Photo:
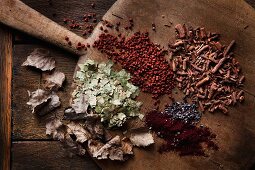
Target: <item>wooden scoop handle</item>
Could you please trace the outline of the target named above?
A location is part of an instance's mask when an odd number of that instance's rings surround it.
[[[78,55],[86,54],[84,50],[77,50],[76,47],[79,42],[86,43],[86,40],[56,23],[49,19],[44,16],[38,12],[26,5],[22,2],[18,0],[0,0],[0,22],[1,22],[9,26],[24,32],[28,34],[49,42],[67,50]],[[65,39],[65,36],[69,38],[72,44],[71,47]]]

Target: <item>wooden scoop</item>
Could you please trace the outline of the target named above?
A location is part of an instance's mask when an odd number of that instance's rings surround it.
[[[81,55],[85,54],[85,50],[77,50],[75,46],[79,43],[77,42],[86,43],[85,39],[79,36],[63,27],[39,13],[22,2],[18,0],[0,0],[0,22],[1,22],[9,26],[21,31],[38,38],[46,41],[52,44],[54,44],[60,47],[80,56]],[[68,36],[72,43],[71,47],[64,38]]]

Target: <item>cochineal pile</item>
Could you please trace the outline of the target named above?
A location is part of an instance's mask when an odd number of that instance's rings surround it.
[[[207,156],[205,147],[208,149],[218,150],[218,147],[214,141],[212,140],[216,138],[216,135],[211,132],[208,128],[202,125],[198,127],[194,124],[193,124],[185,119],[192,116],[200,115],[197,111],[190,113],[187,108],[191,108],[194,111],[192,108],[192,105],[187,106],[187,104],[183,103],[178,103],[167,107],[164,112],[160,112],[155,110],[151,111],[146,114],[146,123],[149,128],[155,132],[161,138],[165,140],[165,143],[160,146],[159,152],[163,152],[174,151],[178,152],[180,156],[192,155],[201,156]],[[172,112],[176,106],[179,113],[185,115],[182,117],[174,117]],[[179,108],[183,108],[182,111]],[[190,114],[184,114],[188,112]]]
[[[167,94],[171,94],[171,90],[174,88],[174,84],[173,73],[168,63],[164,58],[166,51],[150,41],[148,33],[144,33],[136,32],[134,35],[127,39],[124,37],[116,37],[112,35],[108,34],[101,34],[98,39],[93,46],[103,53],[107,54],[107,56],[115,62],[119,63],[126,70],[132,75],[131,81],[134,85],[139,86],[142,91],[153,94],[153,98],[157,98],[162,95]]]

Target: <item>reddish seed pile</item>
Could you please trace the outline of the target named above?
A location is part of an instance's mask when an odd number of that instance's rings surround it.
[[[167,142],[160,147],[159,152],[175,151],[178,152],[180,156],[192,155],[201,156],[207,156],[204,149],[202,145],[204,144],[209,149],[218,150],[218,146],[213,142],[213,139],[216,138],[216,135],[210,132],[209,128],[202,126],[198,127],[180,120],[173,119],[167,114],[155,110],[146,114],[146,122],[147,126],[157,133],[158,136],[164,139]]]
[[[121,64],[124,69],[131,73],[132,77],[131,81],[135,85],[140,87],[142,91],[154,94],[153,95],[153,98],[157,98],[162,95],[167,94],[171,94],[171,90],[174,88],[173,73],[168,63],[164,57],[166,53],[160,46],[155,44],[150,41],[148,33],[144,33],[136,32],[134,35],[127,39],[124,37],[116,37],[112,35],[108,34],[100,34],[99,40],[95,41],[93,46],[103,53],[107,54],[107,56],[115,62]]]

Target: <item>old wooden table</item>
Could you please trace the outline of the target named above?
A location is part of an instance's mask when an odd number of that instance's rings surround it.
[[[54,112],[43,117],[38,117],[31,113],[26,103],[28,100],[27,90],[33,91],[40,87],[41,79],[39,71],[28,68],[21,67],[22,62],[25,61],[26,57],[34,48],[39,47],[49,49],[53,57],[55,57],[57,64],[57,69],[65,73],[67,77],[67,81],[63,90],[58,93],[62,101],[62,106],[67,106],[69,98],[70,86],[74,69],[77,62],[78,58],[55,47],[32,38],[27,35],[21,33],[1,25],[0,32],[0,60],[1,66],[0,75],[1,79],[0,90],[0,119],[0,146],[4,148],[0,148],[0,156],[2,167],[8,168],[10,164],[12,169],[90,169],[99,169],[97,165],[88,157],[83,158],[76,156],[70,157],[64,150],[58,142],[52,140],[45,135],[45,123],[51,116],[62,117],[63,113],[63,109],[59,109]],[[63,25],[62,19],[66,17],[77,19],[87,12],[96,12],[100,19],[115,1],[115,0],[52,0],[22,0],[27,4],[41,13],[62,25]],[[90,5],[92,2],[96,4],[96,8],[93,10]],[[255,2],[252,0],[247,0],[254,8]],[[11,161],[8,156],[11,146]],[[2,164],[4,159],[7,164]],[[10,143],[10,133],[12,137]],[[8,163],[8,159],[12,163]]]

